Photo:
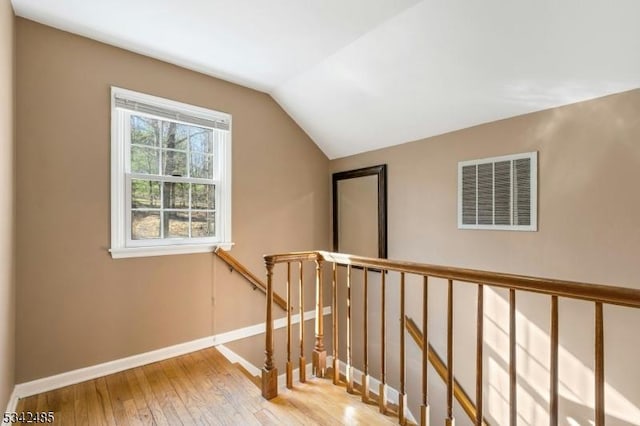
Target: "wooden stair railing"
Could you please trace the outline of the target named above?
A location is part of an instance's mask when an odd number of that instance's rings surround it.
[[[365,278],[368,270],[380,271],[381,297],[381,320],[380,385],[378,399],[380,411],[387,414],[386,352],[386,314],[385,309],[386,277],[388,272],[400,273],[400,320],[398,420],[403,426],[407,421],[405,329],[418,342],[422,342],[422,368],[420,425],[428,425],[430,415],[427,368],[429,361],[446,381],[446,426],[454,426],[454,395],[476,426],[486,425],[483,409],[484,286],[488,286],[509,290],[509,425],[516,426],[517,416],[516,315],[516,292],[536,293],[550,296],[550,408],[550,426],[558,426],[558,356],[559,350],[558,327],[558,301],[560,297],[595,303],[595,342],[594,346],[595,364],[595,426],[605,426],[604,327],[603,305],[607,304],[640,309],[640,290],[626,288],[458,268],[373,258],[321,251],[268,255],[264,257],[267,271],[266,306],[265,363],[262,372],[262,394],[267,400],[277,396],[277,372],[273,360],[274,347],[272,306],[274,301],[273,278],[275,264],[287,263],[288,304],[290,308],[291,262],[297,262],[302,267],[303,262],[314,262],[316,271],[316,305],[315,346],[313,356],[313,370],[317,377],[324,377],[326,368],[326,352],[324,345],[322,306],[323,302],[322,266],[326,261],[332,264],[332,290],[333,354],[334,368],[337,372],[338,363],[337,266],[346,267],[346,284],[347,302],[346,322],[347,361],[345,378],[347,391],[354,392],[353,379],[351,300],[352,272],[353,267],[363,268]],[[455,381],[453,324],[454,316],[454,283],[477,286],[476,353],[476,394],[474,403]],[[447,346],[446,362],[439,359],[429,344],[427,333],[429,320],[428,305],[429,277],[446,280],[447,296],[446,320],[447,328],[446,342]],[[417,325],[405,316],[405,275],[415,275],[423,278],[422,293],[423,298],[422,327],[424,335],[420,334]],[[292,388],[291,353],[291,309],[286,309],[288,318],[287,337],[287,386]],[[365,372],[362,381],[362,400],[368,400],[369,372],[367,362],[368,343],[365,331],[364,336]],[[302,272],[299,283],[302,288]],[[301,367],[304,358],[301,351]]]
[[[214,253],[229,266],[232,271],[236,271],[250,283],[256,291],[257,289],[266,294],[267,285],[257,277],[227,251],[217,247]],[[274,293],[273,297],[276,304],[281,308],[286,311],[287,307],[287,302],[280,296],[276,293]]]
[[[475,405],[471,399],[459,383],[454,376],[454,397],[459,403],[461,407],[473,422],[477,417],[477,410]],[[448,378],[448,371],[445,363],[437,353],[430,343],[428,345],[428,351],[426,351],[428,357],[428,361],[433,367],[436,372],[446,384]],[[408,333],[413,339],[417,346],[424,351],[424,344],[423,335],[418,326],[411,317],[405,316],[406,328]],[[489,426],[485,418],[483,420],[483,425]]]

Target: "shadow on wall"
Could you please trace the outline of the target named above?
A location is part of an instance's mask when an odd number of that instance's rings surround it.
[[[533,425],[547,425],[549,420],[549,359],[550,335],[521,312],[517,311],[516,318],[517,324],[518,424]],[[491,289],[485,289],[485,349],[487,367],[485,389],[487,414],[492,424],[509,424],[509,303],[497,292]],[[561,416],[560,424],[577,425],[593,425],[594,409],[594,370],[564,346],[562,336],[559,351],[559,409]],[[640,426],[640,407],[620,392],[606,379],[605,388],[606,425]],[[593,332],[593,321],[584,321],[580,323],[585,339],[591,341],[589,334]],[[616,360],[609,360],[607,366],[613,366]],[[583,302],[590,307],[594,304]]]
[[[559,424],[571,426],[594,424],[595,381],[594,376],[594,303],[559,298]],[[550,380],[550,327],[551,297],[517,291],[516,331],[517,345],[518,425],[540,426],[549,424]],[[605,405],[607,426],[640,426],[640,376],[640,370],[637,366],[636,347],[640,348],[640,337],[623,325],[638,323],[640,309],[605,306]],[[483,387],[485,416],[492,425],[509,425],[509,305],[506,290],[484,287],[484,374]],[[456,282],[454,317],[455,375],[472,399],[475,394],[475,334],[476,326],[475,285]],[[386,308],[386,349],[387,381],[395,390],[399,388],[399,333],[397,320],[399,316],[397,274],[389,273],[387,277]],[[380,379],[380,322],[379,308],[381,301],[380,273],[369,273],[368,367],[373,378]],[[441,358],[446,359],[446,295],[441,280],[429,280],[429,339]],[[363,321],[363,272],[354,270],[352,284],[353,365],[362,372],[364,366]],[[421,353],[406,334],[406,374],[409,408],[414,415],[420,412]],[[443,381],[430,370],[429,387],[432,424],[443,423],[446,406]],[[341,360],[346,361],[347,352],[345,271],[340,268],[338,276],[339,354]],[[407,315],[417,321],[422,317],[421,291],[416,281],[408,278]],[[460,424],[471,424],[456,402],[455,417]]]
[[[640,113],[640,90],[523,116],[394,147],[332,161],[332,170],[345,170],[383,162],[389,164],[389,258],[596,283],[607,283],[638,288],[637,254],[640,231],[636,213],[640,207],[640,193],[636,189],[640,174]],[[539,151],[539,232],[529,233],[460,231],[455,227],[456,189],[455,165],[462,159],[481,158],[500,153]],[[592,425],[594,398],[594,304],[560,299],[560,350],[559,359],[560,425]],[[640,334],[633,326],[640,323],[640,310],[605,306],[605,404],[608,425],[640,425]],[[519,422],[528,425],[548,424],[550,298],[517,292],[518,326]],[[485,410],[493,424],[507,424],[508,396],[508,305],[502,291],[496,289],[490,310],[488,297],[485,306]],[[475,286],[455,283],[455,374],[470,395],[475,394]],[[398,276],[390,273],[387,277],[387,378],[391,386],[398,386]],[[446,356],[446,281],[429,279],[429,340],[442,358]],[[375,377],[380,371],[379,276],[371,276],[369,282],[369,367]],[[419,413],[421,365],[413,343],[408,343],[407,372],[410,410]],[[407,314],[419,323],[423,311],[420,284],[407,277]],[[440,405],[442,381],[436,377],[429,382],[432,422],[443,424],[446,406]],[[357,275],[353,283],[354,332],[362,331],[361,276]],[[362,340],[358,334],[354,344],[354,365],[362,365]],[[340,356],[344,356],[344,324],[342,320]],[[456,411],[457,421],[468,424],[468,418]],[[530,94],[525,86],[523,96]]]

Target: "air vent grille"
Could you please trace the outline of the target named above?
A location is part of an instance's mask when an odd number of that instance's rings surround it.
[[[458,227],[462,229],[491,229],[533,231],[537,231],[537,152],[459,162],[459,188]]]

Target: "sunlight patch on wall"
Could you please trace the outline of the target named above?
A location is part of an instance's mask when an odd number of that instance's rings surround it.
[[[516,314],[517,332],[518,412],[519,421],[529,425],[546,425],[549,421],[550,382],[549,373],[549,358],[550,338],[548,332],[543,330],[519,312]],[[509,319],[509,303],[492,289],[485,289],[485,344],[489,357],[486,389],[488,393],[488,409],[491,417],[501,424],[507,424],[509,420],[509,339],[508,329]],[[559,391],[561,412],[564,400],[573,403],[571,417],[567,416],[568,423],[575,422],[575,410],[588,417],[593,417],[594,399],[594,372],[572,353],[560,345],[559,352]],[[606,408],[607,416],[611,416],[635,425],[640,417],[640,409],[609,384],[605,382]],[[593,326],[585,323],[585,335],[593,332]],[[593,356],[591,352],[585,356]]]

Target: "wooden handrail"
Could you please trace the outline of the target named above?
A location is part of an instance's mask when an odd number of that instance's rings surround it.
[[[312,261],[317,265],[316,278],[316,303],[320,306],[322,299],[320,263],[327,262],[333,263],[334,279],[332,286],[335,298],[335,266],[346,266],[349,274],[352,267],[381,271],[381,363],[380,412],[386,412],[385,353],[385,279],[388,272],[398,272],[400,276],[401,321],[404,325],[401,330],[409,332],[440,376],[447,382],[447,425],[454,425],[454,397],[476,425],[487,425],[482,411],[483,395],[482,349],[483,335],[483,286],[489,286],[509,290],[509,387],[510,423],[515,424],[517,417],[516,331],[517,327],[516,290],[550,296],[551,301],[550,404],[551,425],[557,423],[558,413],[558,298],[562,297],[595,303],[595,425],[604,426],[605,417],[604,324],[603,304],[640,308],[640,290],[631,288],[528,276],[375,258],[323,251],[308,251],[294,253],[276,254],[264,256],[268,274],[272,272],[274,264],[281,263]],[[404,315],[404,295],[405,273],[423,277],[423,299],[427,300],[427,279],[432,277],[446,280],[448,285],[447,308],[447,362],[443,362],[428,343],[424,344],[422,334],[416,324]],[[476,335],[478,346],[476,350],[476,398],[475,405],[455,379],[453,349],[454,281],[477,286],[478,290],[478,317]],[[273,371],[273,342],[267,338],[265,366],[263,370],[263,394],[277,395],[277,389],[265,390],[277,373]],[[423,380],[423,402],[421,408],[421,425],[429,425],[429,411],[428,398]],[[404,398],[404,346],[401,338],[400,367],[400,396]],[[322,348],[322,321],[316,320],[316,352]],[[404,423],[404,401],[400,401],[399,423]],[[271,317],[271,304],[267,303],[267,323]],[[427,321],[426,301],[423,310],[423,321],[425,325]],[[271,285],[267,293],[272,296]],[[347,306],[351,307],[351,300],[347,300]],[[352,336],[349,329],[348,339]]]
[[[454,377],[454,396],[462,408],[472,421],[475,421],[476,417],[476,407],[468,395],[456,379]],[[429,361],[437,373],[446,384],[448,377],[448,371],[444,361],[439,356],[430,343],[428,346],[428,357]],[[410,317],[405,316],[407,331],[417,345],[422,350],[424,350],[423,341],[423,335],[415,322]],[[488,425],[485,418],[483,420],[483,425]]]
[[[242,276],[255,288],[266,294],[267,288],[266,284],[250,271],[227,251],[217,248],[214,253],[222,260],[233,270],[237,272]],[[273,294],[274,303],[285,311],[287,310],[287,302],[280,296],[276,293]]]
[[[389,271],[408,273],[471,283],[490,285],[496,287],[526,291],[549,295],[636,308],[640,308],[640,290],[623,287],[552,279],[461,268],[433,265],[411,262],[372,258],[322,251],[304,252],[267,255],[264,259],[275,264],[290,261],[321,259],[330,262],[335,262],[342,265],[349,265]]]

